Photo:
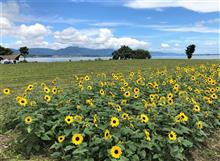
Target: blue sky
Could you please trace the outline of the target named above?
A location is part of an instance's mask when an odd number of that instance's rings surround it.
[[[193,42],[197,47],[196,54],[219,54],[220,38],[220,9],[218,0],[162,0],[110,0],[106,1],[84,0],[28,0],[12,1],[2,0],[0,4],[1,45],[8,47],[17,48],[21,46],[51,48],[55,49],[62,48],[69,46],[76,46],[92,48],[112,48],[116,49],[122,45],[128,45],[133,48],[141,48],[153,51],[184,53],[185,47]]]

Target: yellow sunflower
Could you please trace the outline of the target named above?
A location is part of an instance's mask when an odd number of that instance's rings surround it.
[[[5,95],[9,95],[11,92],[9,88],[5,88],[4,90],[3,88],[3,92]]]
[[[44,92],[48,94],[50,91],[50,90],[46,85],[44,88]]]
[[[31,124],[32,122],[32,117],[31,116],[27,116],[27,118],[26,116],[24,120],[26,124]]]
[[[73,116],[68,115],[68,116],[65,117],[65,121],[67,124],[71,124],[73,121]]]
[[[196,126],[198,129],[202,129],[203,127],[203,122],[202,121],[198,121],[196,124]]]
[[[87,86],[87,90],[92,90],[92,86],[88,85],[90,86]]]
[[[133,93],[139,93],[140,91],[140,89],[136,87],[135,87],[133,91],[135,92]]]
[[[144,114],[141,114],[140,117],[140,121],[143,123],[147,123],[149,120],[148,116]]]
[[[148,131],[145,129],[144,128],[145,137],[147,141],[151,141],[150,135],[149,131]]]
[[[104,135],[104,139],[107,140],[111,139],[112,136],[111,135],[109,130],[105,130]]]
[[[211,96],[212,99],[217,99],[218,97],[214,92]]]
[[[54,87],[52,89],[52,94],[55,95],[57,94],[57,89],[58,88]]]
[[[127,113],[123,113],[122,115],[122,119],[127,120],[129,119],[129,115]]]
[[[170,94],[167,94],[167,98],[169,99],[173,98],[173,94],[172,93],[168,93]]]
[[[111,149],[111,155],[112,157],[117,159],[121,157],[120,156],[122,155],[122,149],[118,146],[113,146]]]
[[[198,105],[194,105],[193,110],[193,112],[200,112],[200,106]]]
[[[25,107],[27,104],[27,100],[24,98],[20,98],[18,101],[18,102],[20,105]]]
[[[176,133],[177,132],[172,131],[168,134],[169,140],[174,141],[175,141],[177,136]]]
[[[174,102],[172,98],[168,98],[167,101],[167,102],[169,105],[173,105]]]
[[[44,98],[45,101],[50,102],[51,101],[51,97],[49,95],[45,95]]]
[[[83,136],[80,134],[74,134],[72,137],[72,143],[76,145],[80,145],[83,141]]]
[[[31,83],[29,86],[28,84],[27,90],[31,91],[33,89],[33,85]]]
[[[130,97],[130,93],[131,92],[127,91],[123,94],[124,96],[125,97],[127,98]]]
[[[105,91],[102,89],[99,91],[100,95],[105,95]]]
[[[112,117],[110,123],[111,126],[113,127],[117,127],[120,123],[118,118],[114,117]]]
[[[59,143],[61,143],[65,140],[65,136],[61,135],[60,137],[59,135],[57,139]]]

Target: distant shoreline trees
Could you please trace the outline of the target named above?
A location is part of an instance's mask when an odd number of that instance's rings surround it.
[[[0,46],[0,55],[11,55],[13,52],[11,49],[3,47],[4,46]]]
[[[112,59],[116,60],[119,59],[151,59],[151,55],[149,51],[141,49],[133,50],[129,47],[124,45],[122,46],[117,50],[115,50],[112,54]]]

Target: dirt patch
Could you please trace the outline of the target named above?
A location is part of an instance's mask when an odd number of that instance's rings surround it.
[[[204,143],[197,148],[196,148],[190,152],[191,157],[190,155],[189,161],[220,161],[220,129],[219,129],[213,134],[215,135],[210,135],[209,138],[206,139]]]

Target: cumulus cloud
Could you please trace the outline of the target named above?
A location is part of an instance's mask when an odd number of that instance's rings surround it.
[[[165,43],[161,43],[161,48],[169,48],[171,46],[169,44]]]
[[[138,9],[145,9],[143,8],[150,9],[154,9],[170,7],[181,7],[197,12],[205,12],[203,13],[212,12],[220,12],[220,6],[219,8],[220,3],[219,0],[192,0],[194,1],[186,0],[147,0],[131,0],[124,4],[124,6],[125,6]]]
[[[114,36],[111,30],[106,28],[95,29],[79,30],[76,29],[72,27],[59,31],[54,32],[55,43],[56,42],[63,45],[63,47],[70,46],[78,46],[83,47],[100,49],[105,48],[114,48],[114,49],[118,48],[122,45],[127,45],[131,47],[132,48],[147,48],[148,44],[147,42],[143,41],[142,41],[128,37],[118,37]]]

